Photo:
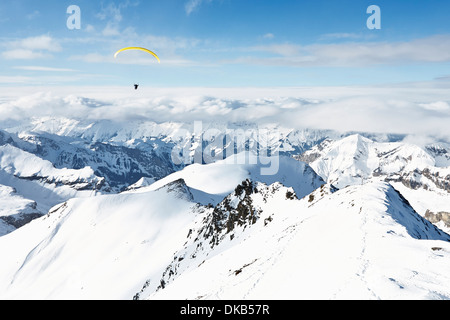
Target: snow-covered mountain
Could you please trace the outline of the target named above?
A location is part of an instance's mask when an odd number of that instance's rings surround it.
[[[297,158],[311,164],[315,171],[329,182],[339,187],[344,187],[349,185],[360,184],[365,180],[377,176],[382,176],[391,181],[400,181],[414,189],[421,188],[430,188],[434,187],[446,190],[450,187],[445,179],[449,172],[446,168],[450,166],[450,153],[442,147],[441,152],[430,152],[418,146],[401,142],[390,143],[373,141],[357,134],[336,141],[326,140],[319,145],[304,153]],[[416,172],[424,178],[428,178],[429,181],[416,180],[412,172]]]
[[[189,124],[185,123],[157,123],[150,121],[136,121],[126,122],[74,120],[63,118],[36,118],[30,123],[15,123],[0,133],[0,145],[11,145],[49,161],[57,168],[82,169],[89,166],[96,175],[105,179],[104,191],[119,192],[138,182],[142,178],[158,180],[193,163],[209,163],[226,158],[233,154],[252,150],[257,152],[263,149],[270,149],[284,155],[291,155],[301,153],[330,136],[339,136],[331,131],[309,130],[294,130],[272,125],[262,127],[249,123],[236,123],[232,124],[216,123]],[[265,143],[261,143],[263,136]]]
[[[428,210],[429,213],[450,212],[450,148],[448,144],[435,144],[424,147],[402,142],[377,142],[356,134],[334,141],[328,139],[295,158],[307,162],[323,179],[339,188],[343,188],[350,185],[360,185],[372,180],[380,180],[389,182],[405,196],[423,217]],[[445,230],[450,231],[446,225],[441,225]]]
[[[81,169],[89,167],[98,175],[105,179],[104,191],[117,192],[136,182],[144,176],[159,179],[175,171],[178,167],[174,166],[170,158],[170,148],[160,141],[152,143],[152,147],[145,149],[130,147],[124,144],[114,144],[108,140],[102,142],[75,136],[60,136],[43,132],[20,132],[16,140],[16,146],[49,161],[57,168]]]
[[[149,272],[156,272],[163,269],[170,260],[172,252],[176,251],[183,242],[189,225],[196,213],[194,203],[181,199],[163,190],[142,194],[130,194],[106,195],[82,199],[72,199],[54,208],[45,216],[32,222],[13,232],[0,238],[0,256],[9,258],[3,260],[0,269],[0,298],[8,299],[131,299]]]
[[[0,299],[309,299],[313,298],[330,299],[450,299],[450,235],[449,215],[450,209],[450,144],[440,141],[421,146],[402,141],[403,137],[380,134],[343,134],[325,130],[291,129],[275,125],[258,126],[250,123],[209,123],[197,124],[132,121],[123,122],[78,120],[62,118],[35,118],[29,122],[4,124],[0,133]]]
[[[220,161],[207,165],[193,164],[158,181],[146,187],[134,189],[134,192],[144,192],[157,189],[177,180],[182,179],[190,189],[196,202],[206,205],[210,204],[215,205],[230,193],[243,181],[248,179],[261,182],[268,184],[279,182],[292,188],[299,197],[303,197],[315,190],[326,182],[314,172],[308,164],[297,161],[289,157],[281,156],[276,159],[277,172],[272,175],[266,175],[262,174],[264,167],[271,165],[269,161],[275,161],[275,159],[257,157],[249,153],[243,152]]]
[[[160,274],[171,261],[171,253],[182,247],[186,235],[196,222],[196,218],[209,210],[212,206],[208,205],[204,206],[195,202],[190,189],[180,178],[163,185],[155,186],[154,190],[143,192],[127,192],[115,195],[106,195],[87,198],[72,199],[51,209],[45,217],[35,220],[12,233],[0,238],[0,256],[10,257],[0,268],[0,296],[35,298],[40,296],[46,298],[69,297],[73,294],[77,297],[99,298],[132,298],[142,285],[142,280],[148,276],[148,272],[152,270]],[[231,165],[196,166],[197,174],[206,177],[203,168],[210,174],[212,167],[220,181],[224,181],[229,173]],[[296,179],[301,180],[305,179],[307,184],[317,183],[309,187],[314,190],[322,180],[311,171],[305,170],[304,178],[299,172]],[[74,289],[70,283],[74,270],[87,279],[86,283]],[[110,287],[118,278],[122,279],[117,290]],[[132,269],[130,277],[117,275]],[[292,164],[301,168],[305,166],[292,159]],[[132,265],[139,264],[142,269],[141,273]],[[45,292],[39,288],[47,282]],[[107,285],[108,295],[103,294]]]
[[[0,237],[17,229],[37,218],[43,216],[42,212],[38,211],[36,202],[25,198],[17,194],[16,189],[2,185],[0,185]]]
[[[104,179],[95,175],[93,170],[89,167],[77,169],[57,168],[50,162],[39,157],[35,154],[23,150],[15,145],[14,140],[10,137],[6,140],[4,132],[0,138],[0,190],[0,202],[2,206],[0,213],[2,224],[8,225],[0,230],[0,236],[17,228],[28,222],[32,219],[47,212],[53,206],[74,197],[81,197],[90,196],[105,186]]]
[[[190,188],[181,178],[152,190],[70,200],[53,208],[48,214],[7,235],[0,238],[0,256],[8,257],[0,266],[0,298],[5,299],[180,299],[289,299],[308,298],[427,299],[450,298],[450,278],[446,270],[450,260],[450,236],[417,214],[399,192],[386,182],[372,183],[338,190],[326,183],[301,199],[293,189],[278,182],[269,185],[246,179],[215,206],[196,203]],[[199,175],[205,166],[197,166]]]
[[[228,126],[222,123],[207,124],[159,123],[148,121],[117,122],[102,120],[91,121],[70,119],[59,117],[39,117],[27,121],[4,124],[6,130],[0,130],[0,184],[13,188],[17,195],[36,203],[36,212],[44,214],[53,206],[74,197],[94,195],[98,193],[117,193],[121,191],[135,189],[165,177],[194,162],[205,163],[213,162],[207,156],[202,157],[208,147],[209,154],[214,153],[216,159],[225,158],[224,150],[231,147],[233,151],[245,150],[250,147],[258,149],[258,126],[246,123],[230,125],[237,132],[227,146],[216,143],[230,134]],[[279,150],[284,154],[289,154],[309,148],[317,142],[322,140],[326,132],[311,130],[295,131],[274,127],[272,131],[265,130],[271,148]],[[187,150],[178,163],[173,150],[178,152]],[[8,230],[14,230],[19,224],[15,223],[4,228],[1,235]],[[14,222],[5,212],[4,221]],[[13,209],[10,215],[17,214]],[[16,207],[21,207],[20,200]],[[25,222],[29,219],[18,219]],[[5,201],[11,201],[4,196]]]
[[[300,200],[290,197],[292,190],[277,184],[270,186],[246,182],[209,213],[208,217],[191,230],[184,248],[174,254],[172,262],[167,268],[160,280],[149,278],[138,298],[159,299],[380,299],[448,299],[450,279],[444,268],[450,257],[449,236],[418,215],[398,192],[387,183],[373,183],[332,192],[328,185]]]

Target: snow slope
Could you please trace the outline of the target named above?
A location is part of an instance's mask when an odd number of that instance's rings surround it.
[[[99,196],[92,198],[71,200],[52,209],[48,215],[34,221],[10,234],[0,238],[0,256],[3,257],[0,266],[0,299],[130,299],[139,290],[142,281],[149,272],[159,273],[170,260],[171,254],[181,246],[195,216],[195,205],[163,190],[140,194],[129,194],[105,196]]]
[[[32,153],[23,150],[15,146],[16,142],[10,137],[0,146],[0,236],[13,231],[35,218],[43,215],[53,206],[74,197],[88,197],[94,195],[104,184],[104,179],[96,176],[90,166],[79,169],[55,168],[52,163],[39,157]]]
[[[336,141],[327,140],[303,154],[298,161],[289,157],[302,152],[335,133],[317,130],[293,130],[276,126],[268,127],[271,145],[280,147],[281,158],[259,158],[243,153],[207,165],[193,164],[166,176],[175,169],[169,158],[171,148],[176,144],[188,147],[191,157],[206,144],[222,137],[226,124],[207,124],[198,132],[180,123],[155,123],[148,121],[84,121],[61,118],[35,118],[29,123],[13,123],[6,132],[0,132],[0,299],[364,299],[450,299],[450,236],[423,218],[425,210],[450,212],[448,199],[450,150],[437,145],[424,148],[401,142],[377,142],[356,134]],[[115,183],[117,190],[130,187],[120,194],[100,195],[95,192],[107,178]],[[258,126],[248,124],[233,124],[234,129],[250,129],[250,139],[242,143],[253,147]],[[47,214],[16,230],[14,224],[35,214],[34,210]],[[272,165],[277,168],[275,175],[264,175],[262,170]],[[220,155],[223,150],[219,146],[215,150]]]
[[[220,161],[207,165],[193,164],[158,181],[149,186],[138,189],[134,192],[143,192],[151,190],[155,190],[171,182],[182,178],[190,189],[194,196],[194,200],[205,205],[210,203],[215,205],[236,188],[244,180],[249,179],[269,184],[280,182],[286,186],[293,188],[298,197],[303,197],[315,190],[325,183],[306,163],[300,162],[285,156],[280,156],[279,158],[259,157],[246,152],[243,152]],[[263,169],[271,166],[277,168],[276,173],[272,175],[265,175]]]
[[[18,194],[14,188],[8,187],[0,184],[0,237],[11,232],[29,222],[35,218],[42,216],[43,214],[37,210],[37,206],[36,202],[24,198]]]
[[[419,216],[392,186],[385,183],[370,183],[363,186],[354,186],[332,193],[322,188],[313,193],[314,199],[308,197],[301,200],[285,200],[285,189],[258,200],[258,194],[254,194],[255,207],[262,208],[261,216],[257,222],[232,238],[227,237],[213,249],[200,237],[190,243],[189,247],[174,256],[179,257],[182,252],[191,252],[195,247],[206,248],[193,255],[183,255],[184,266],[172,262],[171,271],[183,271],[162,289],[146,295],[148,299],[348,299],[450,299],[450,275],[447,271],[450,260],[450,237]]]
[[[0,299],[213,299],[317,299],[353,298],[358,299],[450,299],[450,276],[447,271],[450,260],[450,237],[419,216],[396,190],[386,183],[370,183],[337,191],[328,185],[324,185],[302,199],[296,197],[294,190],[279,183],[267,184],[246,180],[214,207],[200,205],[193,202],[189,187],[180,178],[159,189],[70,200],[55,207],[48,214],[5,236],[0,238],[0,256],[5,258],[0,265]]]
[[[73,137],[69,136],[61,136],[45,132],[29,132],[25,131],[19,133],[15,141],[14,145],[45,160],[49,161],[58,169],[80,169],[88,167],[92,169],[96,175],[105,179],[103,190],[110,192],[119,192],[144,177],[151,177],[159,179],[175,171],[180,167],[174,166],[170,158],[170,153],[173,147],[172,145],[159,140],[144,142],[135,138],[116,143],[114,139],[121,133],[116,131],[116,137],[111,131],[110,136],[105,136],[105,141],[97,141],[95,137],[81,135]],[[118,128],[112,126],[109,130]],[[61,127],[62,132],[66,130]]]
[[[427,210],[434,212],[450,212],[450,157],[448,152],[444,147],[430,146],[423,148],[412,144],[401,142],[376,142],[358,135],[353,135],[337,141],[328,140],[301,155],[298,159],[308,162],[313,169],[326,181],[340,188],[352,185],[360,185],[372,180],[388,181],[407,198],[417,212],[424,216]]]
[[[15,189],[18,194],[25,198],[36,202],[38,211],[46,212],[53,206],[68,199],[75,197],[90,196],[94,191],[99,189],[103,183],[103,179],[96,176],[91,168],[87,167],[78,170],[70,169],[58,169],[53,166],[51,162],[42,159],[28,152],[22,150],[11,145],[7,144],[0,147],[0,183],[4,185]]]
[[[325,180],[339,188],[341,188],[349,185],[360,184],[374,176],[387,176],[404,172],[410,172],[417,169],[422,170],[426,168],[435,166],[436,162],[432,156],[420,147],[414,145],[398,142],[393,143],[385,142],[376,142],[357,134],[335,141],[327,141],[307,152],[299,158],[313,160],[308,161],[313,169]]]

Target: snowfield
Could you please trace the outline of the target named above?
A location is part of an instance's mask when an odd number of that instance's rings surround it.
[[[395,190],[387,184],[375,183],[366,185],[362,188],[351,187],[332,194],[321,191],[314,192],[315,200],[311,203],[306,199],[284,203],[282,192],[266,203],[268,210],[253,227],[232,240],[226,240],[211,253],[189,262],[192,267],[164,289],[150,295],[149,299],[344,299],[448,299],[450,294],[450,276],[447,271],[450,255],[450,237],[427,223],[408,207]],[[263,219],[272,216],[272,221],[265,226]]]
[[[352,135],[336,141],[327,140],[302,154],[299,159],[308,162],[312,169],[327,182],[339,188],[344,188],[351,185],[361,185],[369,181],[386,181],[391,183],[411,204],[420,215],[425,216],[427,210],[434,212],[450,212],[450,148],[446,146],[434,146],[422,147],[408,143],[398,142],[393,143],[377,142],[359,135]],[[450,232],[450,222],[438,224],[445,232]]]
[[[297,195],[302,197],[310,193],[325,183],[307,164],[282,155],[278,159],[267,157],[261,157],[250,154],[246,151],[208,165],[193,164],[158,181],[147,187],[138,189],[134,192],[143,192],[160,188],[169,183],[182,178],[193,194],[195,201],[206,205],[210,203],[215,205],[236,188],[244,180],[249,179],[269,184],[280,182],[293,188]],[[263,170],[270,166],[275,166],[278,168],[276,174],[272,175],[265,175]]]
[[[336,190],[326,184],[301,199],[292,196],[294,189],[277,183],[270,185],[254,182],[236,189],[214,208],[196,204],[186,184],[180,179],[153,190],[70,200],[54,208],[46,215],[7,235],[0,238],[0,256],[7,257],[0,266],[0,299],[189,299],[450,299],[450,275],[447,270],[450,260],[450,236],[419,216],[404,198],[388,183],[378,182]],[[196,166],[195,173],[199,175],[206,166]],[[242,215],[244,203],[250,216]],[[231,211],[236,213],[235,220],[231,220]],[[224,170],[223,180],[230,171]]]
[[[171,257],[171,253],[181,246],[195,215],[193,211],[194,204],[177,198],[162,190],[144,194],[133,194],[95,197],[95,198],[71,200],[51,210],[49,214],[1,238],[0,243],[0,255],[9,259],[2,260],[0,276],[1,289],[0,298],[5,299],[131,299],[139,289],[141,282],[148,274],[161,272]]]
[[[226,89],[220,98],[197,96],[189,99],[150,95],[129,99],[122,90],[111,95],[83,97],[71,94],[61,97],[48,93],[0,99],[0,299],[177,300],[192,299],[267,300],[330,299],[429,300],[450,299],[450,145],[436,123],[425,124],[435,134],[422,139],[400,133],[406,125],[391,133],[341,133],[342,123],[330,131],[325,123],[310,129],[287,125],[300,119],[316,125],[315,109],[330,117],[328,111],[346,103],[337,91],[330,101],[313,99],[319,92],[311,91],[307,99],[254,96],[229,98]],[[246,134],[228,140],[229,131]],[[417,91],[415,97],[426,104],[425,97]],[[242,122],[242,113],[256,122]],[[258,140],[266,132],[266,146]],[[190,122],[197,117],[204,120],[201,124]],[[185,162],[177,163],[175,156],[181,156]],[[353,92],[362,97],[365,90]],[[270,149],[272,157],[264,153]]]

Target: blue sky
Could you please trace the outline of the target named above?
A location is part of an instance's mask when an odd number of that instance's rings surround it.
[[[281,1],[255,0],[130,0],[108,1],[14,0],[0,3],[0,86],[37,85],[131,85],[136,82],[142,85],[161,87],[181,87],[198,86],[223,87],[370,85],[408,82],[443,81],[450,79],[450,2],[446,0],[372,0],[285,0]],[[65,12],[70,5],[78,5],[81,10],[81,30],[69,30],[65,24],[70,15]],[[115,60],[113,56],[116,50],[125,46],[142,46],[154,51],[161,57],[161,64],[145,53],[128,51]],[[368,30],[366,23],[370,15],[366,11],[371,4],[381,8],[381,30]]]

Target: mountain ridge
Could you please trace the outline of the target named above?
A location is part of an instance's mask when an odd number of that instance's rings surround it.
[[[446,271],[450,262],[450,237],[442,219],[448,209],[450,149],[444,142],[421,146],[369,135],[342,135],[325,131],[292,130],[273,125],[268,136],[273,153],[267,153],[255,140],[258,127],[253,124],[235,124],[234,129],[249,129],[250,140],[235,140],[234,154],[224,159],[226,146],[212,143],[224,142],[223,123],[205,125],[201,131],[195,132],[180,123],[129,122],[124,128],[117,122],[98,122],[63,119],[54,122],[50,119],[36,119],[26,128],[19,125],[0,132],[0,205],[0,257],[0,298],[7,299],[359,299],[450,299],[450,277]],[[183,147],[186,163],[175,164],[172,157],[175,145]],[[198,163],[190,163],[206,149],[208,155]]]
[[[325,186],[313,192],[314,198],[306,197],[301,200],[287,200],[285,190],[279,194],[286,201],[290,201],[289,213],[279,211],[272,212],[263,206],[271,203],[269,199],[258,202],[264,208],[257,211],[261,217],[256,221],[252,220],[240,227],[240,231],[233,236],[226,232],[221,242],[211,241],[204,230],[209,230],[209,221],[214,221],[214,210],[210,211],[211,218],[200,228],[196,236],[195,231],[190,232],[191,239],[184,251],[177,252],[162,277],[161,283],[153,293],[149,292],[150,286],[141,291],[138,297],[152,299],[300,299],[304,298],[333,299],[345,298],[388,299],[402,296],[402,290],[407,289],[403,297],[426,297],[428,293],[423,290],[422,284],[401,276],[403,268],[420,268],[412,274],[422,274],[428,281],[436,275],[424,271],[414,259],[415,254],[425,257],[438,247],[448,254],[450,236],[419,216],[393,187],[385,183],[370,183],[365,186],[366,192],[360,192],[360,186],[347,188],[337,191]],[[419,246],[426,251],[410,250],[400,258],[395,255],[417,241],[432,241]],[[379,243],[393,243],[395,250],[380,254]],[[241,184],[245,194],[255,194],[250,190],[251,182]],[[330,235],[322,234],[323,239],[318,239],[313,230],[326,230]],[[385,264],[386,255],[394,259],[391,266]],[[412,263],[409,267],[401,259],[406,257]],[[393,285],[388,290],[378,284]],[[439,290],[440,296],[445,290],[444,284]],[[345,230],[352,236],[343,236]],[[449,283],[449,278],[445,276],[445,283]],[[334,208],[335,213],[330,212],[329,208]],[[379,267],[388,269],[380,272]],[[335,227],[334,232],[327,226]],[[383,195],[376,199],[373,195]],[[277,233],[268,232],[272,228]],[[437,285],[437,280],[432,282]]]

